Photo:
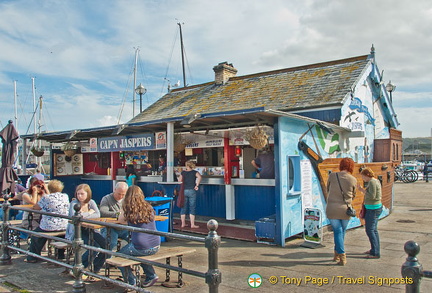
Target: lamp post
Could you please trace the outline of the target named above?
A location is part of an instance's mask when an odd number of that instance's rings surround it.
[[[396,86],[391,83],[391,81],[389,81],[389,82],[386,86],[386,88],[385,86],[386,90],[390,93],[390,101],[392,104],[392,93],[396,88]]]
[[[136,87],[135,92],[140,95],[140,114],[142,111],[142,95],[146,93],[146,89],[141,83]]]

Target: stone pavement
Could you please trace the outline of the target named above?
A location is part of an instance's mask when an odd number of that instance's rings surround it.
[[[427,262],[432,258],[431,218],[432,214],[432,183],[417,182],[408,184],[396,182],[395,189],[394,210],[389,216],[379,222],[379,229],[381,240],[381,259],[364,259],[363,252],[369,249],[369,243],[363,227],[349,230],[346,237],[346,248],[348,257],[346,266],[339,266],[331,261],[333,253],[333,238],[331,232],[326,232],[323,238],[324,247],[312,249],[301,247],[303,240],[298,238],[288,240],[285,248],[250,242],[226,239],[222,239],[222,244],[219,250],[219,268],[222,273],[222,282],[219,287],[219,292],[273,292],[278,290],[285,292],[362,292],[405,292],[405,285],[387,285],[390,280],[399,280],[401,276],[401,267],[407,256],[403,249],[406,241],[413,240],[419,243],[421,250],[418,258],[424,269],[432,269],[432,263]],[[31,264],[23,263],[23,255],[13,255],[13,264],[9,266],[0,266],[0,292],[16,292],[4,283],[15,285],[16,290],[25,288],[29,292],[72,292],[73,278],[59,275],[63,268],[55,268],[45,263]],[[163,245],[196,247],[196,254],[184,256],[183,263],[185,268],[203,272],[207,271],[207,251],[202,243],[177,240],[171,240]],[[186,285],[182,288],[166,288],[157,284],[149,289],[153,292],[209,292],[204,279],[188,275],[183,275]],[[122,288],[102,289],[102,281],[86,284],[87,292],[121,292]],[[264,281],[259,288],[251,288],[248,284],[248,276],[254,273],[261,275]],[[432,292],[432,279],[422,279],[421,292]],[[160,279],[164,278],[164,271],[156,267]],[[171,272],[172,278],[176,279],[177,273]]]

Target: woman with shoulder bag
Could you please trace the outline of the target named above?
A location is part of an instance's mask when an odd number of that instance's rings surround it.
[[[344,246],[344,242],[346,231],[350,218],[347,214],[347,208],[352,207],[352,201],[355,197],[356,191],[357,180],[352,174],[355,163],[351,158],[343,158],[340,163],[339,168],[340,172],[334,172],[328,175],[327,190],[328,194],[326,212],[327,217],[330,221],[334,235],[334,256],[333,260],[337,262],[340,265],[346,265],[346,255]]]
[[[379,180],[375,178],[374,172],[370,168],[366,168],[361,171],[362,178],[366,185],[366,189],[359,185],[358,189],[365,194],[364,202],[365,210],[365,229],[371,245],[371,249],[364,254],[367,254],[366,258],[372,259],[376,259],[380,258],[380,241],[377,227],[378,223],[378,219],[382,211],[382,204],[381,200],[382,196],[381,185]]]

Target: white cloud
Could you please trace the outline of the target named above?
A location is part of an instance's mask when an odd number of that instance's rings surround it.
[[[426,0],[412,1],[371,0],[359,1],[296,1],[292,0],[248,1],[223,0],[215,2],[205,1],[130,1],[110,0],[104,1],[19,0],[0,2],[0,118],[3,125],[13,113],[13,80],[17,80],[21,103],[20,115],[23,121],[27,121],[32,108],[31,77],[36,76],[37,96],[43,95],[52,121],[45,123],[48,131],[95,127],[116,121],[124,100],[122,122],[132,117],[131,94],[131,70],[134,60],[134,47],[140,46],[140,61],[139,82],[143,82],[148,91],[143,102],[152,102],[166,92],[165,76],[173,83],[182,79],[178,30],[177,22],[184,23],[182,27],[187,59],[187,83],[192,84],[210,81],[215,77],[211,67],[222,61],[232,62],[241,75],[368,54],[371,44],[375,44],[377,64],[384,72],[384,82],[391,80],[397,87],[394,97],[394,103],[405,137],[421,135],[421,130],[410,118],[413,114],[420,119],[432,111],[430,104],[432,56],[429,52],[432,45],[429,30],[432,24],[432,3]],[[424,119],[422,128],[429,129],[432,123]]]

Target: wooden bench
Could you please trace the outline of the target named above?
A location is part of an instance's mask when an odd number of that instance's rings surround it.
[[[182,268],[182,259],[183,255],[193,253],[197,250],[193,248],[177,247],[161,247],[157,253],[153,255],[145,256],[138,257],[138,258],[147,260],[151,261],[155,261],[165,259],[167,265],[170,265],[172,257],[177,257],[178,263],[178,267]],[[139,262],[121,257],[113,257],[106,260],[105,275],[108,279],[110,275],[110,266],[118,267],[135,267],[135,271],[137,279],[137,284],[139,287],[140,277],[139,273],[140,269]],[[181,287],[185,284],[182,279],[182,272],[178,272],[178,278],[177,283],[173,286],[169,284],[170,278],[170,269],[166,269],[166,279],[162,285],[168,287]]]
[[[66,232],[64,230],[62,231],[42,232],[40,232],[40,234],[48,236],[57,237],[64,237]],[[47,239],[46,246],[48,254],[48,257],[52,257],[53,255],[53,249],[52,242],[55,240]],[[55,252],[56,254],[58,250],[55,250]],[[57,258],[57,255],[55,255],[55,258]]]
[[[65,259],[66,257],[66,263],[70,264],[70,260],[73,252],[71,244],[59,241],[53,241],[55,242],[50,242],[48,250],[48,252],[52,251],[52,248],[54,248],[54,258],[57,260],[59,260],[58,255],[58,250],[60,249],[64,249],[66,253]]]

